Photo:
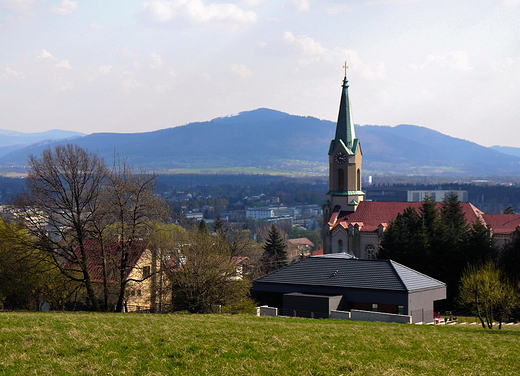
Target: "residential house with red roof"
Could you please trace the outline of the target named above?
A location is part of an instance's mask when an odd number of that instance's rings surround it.
[[[157,261],[153,254],[150,242],[139,239],[127,244],[128,259],[124,274],[127,284],[125,292],[125,306],[127,311],[137,311],[147,309],[156,304],[155,279],[157,268]],[[99,299],[103,298],[104,264],[106,272],[106,279],[108,283],[109,297],[109,302],[115,302],[118,296],[121,277],[121,262],[123,249],[120,242],[110,244],[105,246],[104,253],[99,241],[89,238],[85,243],[85,250],[88,254],[88,272]],[[80,271],[77,258],[82,257],[78,246],[64,266],[71,271]]]

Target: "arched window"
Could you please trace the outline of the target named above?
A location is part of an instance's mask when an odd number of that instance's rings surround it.
[[[366,255],[367,259],[377,259],[377,253],[375,247],[372,245],[368,245],[366,248]]]
[[[343,251],[343,242],[342,240],[338,240],[338,253],[342,253]]]
[[[339,191],[343,191],[345,189],[344,186],[344,182],[345,178],[344,177],[344,170],[342,169],[338,169],[337,173],[338,177],[338,189]]]
[[[357,171],[357,190],[360,191],[361,189],[361,171],[359,168]]]

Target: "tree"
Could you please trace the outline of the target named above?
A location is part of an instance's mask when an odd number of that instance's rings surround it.
[[[23,198],[24,210],[24,223],[30,232],[39,239],[39,246],[50,255],[54,263],[68,279],[82,283],[85,288],[91,306],[95,311],[100,309],[89,271],[89,255],[86,249],[85,244],[88,239],[94,236],[92,223],[101,207],[101,192],[103,188],[107,171],[103,160],[97,156],[75,145],[57,145],[54,150],[48,149],[44,150],[41,158],[30,155],[28,178],[27,176],[28,194]],[[75,267],[69,268],[64,268],[64,260],[70,260]]]
[[[249,301],[249,295],[250,283],[245,279],[237,277],[237,259],[232,256],[229,245],[223,237],[216,236],[194,229],[182,234],[182,238],[174,241],[179,247],[172,250],[168,257],[169,265],[166,272],[171,282],[171,290],[172,302],[175,310],[187,310],[193,313],[210,313],[215,305],[231,305]]]
[[[513,234],[511,241],[505,244],[501,251],[499,255],[499,264],[513,284],[516,288],[520,288],[520,230],[518,227]]]
[[[465,267],[469,264],[476,264],[489,259],[495,254],[490,232],[479,220],[470,227],[467,222],[457,195],[451,194],[446,196],[443,202],[439,206],[431,197],[427,197],[422,204],[418,212],[411,207],[406,209],[393,220],[385,232],[381,244],[379,258],[390,258],[429,276],[441,280],[447,284],[447,304],[452,304],[456,302],[460,277]]]
[[[262,258],[262,265],[265,272],[268,273],[273,271],[281,267],[286,265],[287,259],[286,244],[284,240],[281,236],[276,226],[272,224],[268,234],[268,236],[264,243],[263,247],[264,251]]]
[[[402,263],[412,268],[426,273],[429,266],[428,247],[428,239],[425,233],[422,218],[414,208],[410,207],[399,213],[395,219],[390,224],[385,233],[381,243],[380,258],[390,258],[395,261]]]
[[[506,320],[518,303],[518,296],[508,281],[503,277],[501,272],[496,266],[494,262],[490,261],[479,267],[473,265],[468,267],[465,271],[460,281],[460,302],[464,305],[468,306],[479,319],[483,327],[492,329],[494,320],[499,321],[501,329],[502,322]]]
[[[37,301],[40,293],[43,288],[41,277],[50,267],[44,255],[36,248],[32,246],[32,240],[26,231],[21,227],[14,225],[9,226],[0,218],[0,309],[31,309]]]
[[[214,223],[213,229],[215,233],[220,234],[225,230],[224,222],[221,219],[221,218],[220,214],[218,214]]]
[[[118,236],[111,238],[111,242],[118,241],[121,251],[115,263],[118,269],[119,292],[115,308],[117,312],[123,311],[126,287],[128,282],[127,277],[133,265],[129,263],[130,250],[134,242],[141,239],[149,239],[151,231],[151,226],[152,221],[162,218],[166,212],[166,205],[155,193],[156,174],[142,170],[136,174],[125,162],[116,158],[112,169],[107,175],[107,182],[105,186],[104,198],[106,217],[114,227],[113,235]],[[152,265],[155,265],[156,255],[152,252]],[[153,308],[155,296],[151,297]]]
[[[201,232],[207,232],[209,231],[208,226],[205,220],[202,218],[198,225],[198,230]]]
[[[511,206],[506,207],[503,211],[503,214],[516,214],[514,208]]]
[[[164,312],[167,303],[171,296],[171,290],[168,283],[168,277],[172,270],[173,263],[178,264],[182,246],[187,238],[187,233],[185,229],[179,225],[168,223],[155,222],[153,225],[153,230],[151,234],[151,240],[155,248],[156,256],[159,261],[158,268],[150,277],[156,282],[152,284],[156,290],[154,294],[157,299],[156,303],[159,312]]]

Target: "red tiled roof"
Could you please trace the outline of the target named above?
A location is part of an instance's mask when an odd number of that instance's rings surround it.
[[[311,255],[316,256],[324,255],[324,249],[319,249],[321,250],[316,251]]]
[[[306,245],[312,247],[314,247],[314,243],[307,238],[298,238],[294,239],[289,239],[288,242],[292,244],[301,245]]]
[[[423,202],[391,202],[361,201],[354,213],[339,212],[337,223],[333,227],[340,225],[346,229],[350,224],[354,225],[358,224],[362,232],[373,232],[378,230],[379,225],[387,226],[390,222],[396,218],[398,213],[403,213],[406,208],[413,206],[418,212]],[[461,203],[462,209],[469,225],[480,219],[484,213],[470,203]],[[439,209],[443,203],[437,203]],[[329,223],[332,222],[332,217]]]
[[[333,226],[335,223],[339,215],[340,215],[341,207],[340,205],[336,205],[333,210],[329,219],[329,223],[328,221],[329,226]]]
[[[89,258],[87,268],[92,282],[103,282],[103,260],[99,241],[92,239],[88,239],[85,243],[86,252]],[[122,250],[119,242],[107,246],[105,251],[107,262],[107,276],[110,281],[114,282],[118,280],[120,274],[118,265],[120,264]],[[146,249],[149,243],[142,240],[133,240],[129,251],[128,265],[125,275],[128,277]],[[70,269],[77,268],[77,260],[72,257],[65,263],[65,268]],[[76,255],[80,256],[79,245],[75,250]]]
[[[492,230],[494,235],[508,235],[514,232],[520,224],[520,214],[484,214],[484,219],[486,223]]]

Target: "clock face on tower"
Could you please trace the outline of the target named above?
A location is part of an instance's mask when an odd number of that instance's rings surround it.
[[[347,160],[347,155],[340,151],[336,153],[334,159],[336,163],[340,164],[344,164]]]

